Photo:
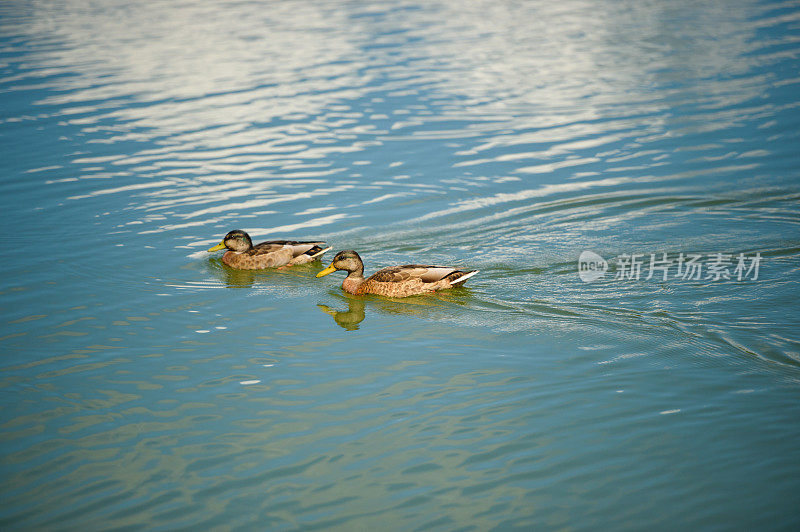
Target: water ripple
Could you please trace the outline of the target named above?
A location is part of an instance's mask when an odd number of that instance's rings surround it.
[[[106,528],[368,529],[629,528],[646,521],[662,528],[796,526],[796,510],[785,494],[797,492],[798,368],[798,150],[797,2],[557,2],[255,2],[237,0],[86,4],[0,3],[0,149],[3,244],[0,318],[3,482],[0,526],[11,529]],[[278,271],[234,271],[204,250],[236,227],[256,238],[323,238],[337,249],[358,249],[369,272],[390,264],[445,263],[482,270],[463,288],[402,301],[345,295],[334,276],[316,279],[319,263]],[[761,253],[764,261],[759,281],[657,280],[581,282],[575,269],[582,250],[594,250],[607,259],[626,253]]]

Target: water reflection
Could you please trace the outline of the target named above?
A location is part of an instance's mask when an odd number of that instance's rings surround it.
[[[150,11],[112,4],[92,13],[90,26],[83,9],[62,9],[38,2],[31,13],[3,26],[14,37],[39,36],[58,45],[29,50],[24,64],[0,79],[3,84],[38,83],[48,90],[35,102],[69,134],[96,145],[124,145],[124,150],[78,150],[68,163],[79,169],[46,182],[74,202],[115,195],[131,208],[117,228],[143,235],[161,231],[209,234],[214,224],[280,213],[288,227],[318,227],[310,214],[334,208],[363,232],[371,229],[374,201],[399,213],[393,222],[451,213],[468,203],[518,197],[575,178],[576,188],[605,187],[617,190],[642,178],[629,170],[667,165],[675,156],[668,139],[734,127],[744,120],[768,119],[773,109],[759,104],[730,110],[732,106],[759,99],[768,86],[766,77],[743,75],[763,60],[764,51],[754,38],[758,16],[768,8],[747,1],[730,10],[725,3],[678,2],[677,6],[573,0],[568,5],[435,2],[421,5],[403,1],[394,10],[383,4],[275,2],[265,11],[248,2],[231,2],[155,3]],[[431,150],[441,151],[422,172],[416,162]],[[709,155],[726,157],[732,149],[717,143]],[[687,88],[688,80],[699,80],[702,90]],[[693,24],[683,24],[683,11],[692,13]],[[61,165],[40,167],[48,177]],[[202,44],[190,37],[199,31],[205,36]]]
[[[282,290],[287,294],[297,293],[301,287],[315,287],[315,274],[322,269],[322,263],[318,261],[281,269],[243,270],[232,268],[223,263],[219,257],[208,258],[205,264],[209,276],[218,280],[220,285],[230,288],[255,288],[259,290],[272,291]]]
[[[482,321],[474,310],[482,305],[470,291],[468,287],[461,286],[444,291],[398,299],[372,295],[362,296],[354,296],[344,292],[333,295],[339,303],[347,303],[347,310],[336,308],[324,303],[317,304],[321,311],[331,316],[339,326],[349,331],[357,330],[368,312],[376,312],[388,316],[397,316],[412,317],[434,322],[446,322],[470,320],[477,324]]]
[[[334,309],[326,305],[322,304],[316,305],[324,312],[333,317],[334,321],[341,327],[349,331],[359,330],[359,325],[365,318],[365,309],[366,303],[362,298],[354,297],[347,297],[348,307],[347,311]]]

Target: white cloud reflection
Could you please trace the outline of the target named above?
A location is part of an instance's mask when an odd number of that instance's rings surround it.
[[[109,147],[73,158],[79,180],[67,195],[72,201],[117,195],[127,198],[131,212],[164,213],[165,220],[147,219],[143,232],[194,227],[195,218],[214,224],[276,208],[277,215],[312,216],[337,204],[355,216],[365,203],[389,209],[415,197],[432,202],[424,220],[513,196],[531,200],[556,190],[576,192],[596,187],[623,187],[637,180],[637,171],[670,162],[672,151],[663,144],[672,137],[725,129],[745,119],[768,119],[775,110],[763,105],[731,107],[757,98],[763,90],[764,77],[744,75],[766,57],[753,54],[752,35],[764,22],[758,2],[630,2],[573,0],[523,3],[513,2],[271,2],[197,1],[132,3],[118,1],[99,4],[75,0],[59,4],[37,0],[33,14],[11,30],[20,35],[35,35],[54,44],[29,53],[30,67],[4,81],[52,89],[36,102],[87,142]],[[375,163],[374,151],[391,152],[394,145],[405,148],[384,163]],[[443,154],[440,168],[419,166],[416,159]],[[499,193],[484,188],[487,182],[516,186]],[[399,180],[411,176],[419,183],[401,188]],[[770,155],[766,150],[749,152],[754,159]],[[443,189],[456,193],[454,199],[442,196]],[[683,116],[671,109],[691,107]],[[607,163],[630,160],[624,167]],[[402,164],[404,175],[392,170]]]

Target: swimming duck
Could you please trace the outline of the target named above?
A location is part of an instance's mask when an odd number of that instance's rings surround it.
[[[229,232],[219,244],[206,251],[213,252],[225,249],[229,249],[222,257],[222,262],[233,268],[242,269],[254,269],[275,268],[307,263],[316,259],[332,248],[324,247],[326,243],[322,241],[309,241],[303,242],[278,240],[259,243],[254,246],[250,237],[244,230],[234,230]]]
[[[380,270],[371,276],[365,279],[363,275],[364,269],[363,261],[357,252],[350,250],[337,253],[329,266],[315,276],[322,277],[340,269],[349,273],[342,283],[342,288],[347,292],[355,295],[374,294],[397,298],[426,293],[449,288],[461,283],[476,274],[478,270],[460,270],[451,267],[423,265],[408,265],[388,267]]]

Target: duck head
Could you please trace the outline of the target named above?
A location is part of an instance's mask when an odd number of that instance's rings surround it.
[[[363,272],[364,268],[363,263],[358,253],[352,250],[338,252],[334,257],[331,263],[328,267],[316,274],[316,277],[322,277],[338,270],[346,271],[349,274],[354,274],[357,276],[363,276]]]
[[[244,230],[234,230],[227,233],[223,240],[215,246],[207,250],[209,252],[215,252],[223,249],[227,249],[239,252],[247,251],[253,247],[252,241],[249,235]]]

